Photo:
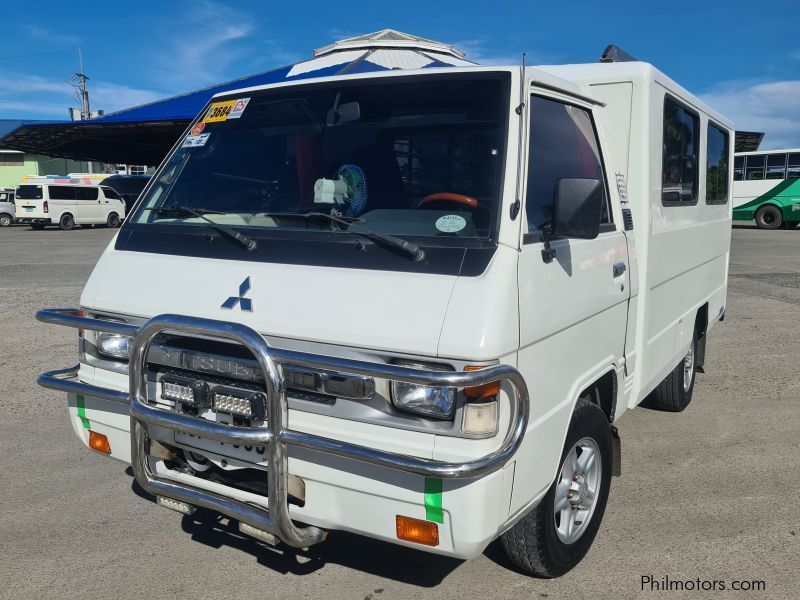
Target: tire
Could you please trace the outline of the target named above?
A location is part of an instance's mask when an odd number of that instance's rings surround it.
[[[695,360],[697,353],[697,339],[695,333],[686,356],[646,399],[643,403],[645,407],[668,412],[681,412],[688,406],[692,398],[697,369]]]
[[[4,214],[0,214],[0,227],[8,227],[13,223],[13,219],[9,214],[3,213]]]
[[[73,229],[74,225],[75,225],[73,216],[68,213],[64,213],[61,217],[59,221],[59,229],[66,231]]]
[[[766,205],[757,210],[755,216],[755,220],[758,227],[764,229],[772,230],[781,228],[783,221],[783,215],[779,208],[773,205]]]
[[[108,216],[106,225],[110,228],[117,228],[120,226],[121,222],[117,213],[112,213]]]
[[[45,228],[45,224],[41,223],[31,223],[31,228],[34,230],[42,230]]]
[[[502,545],[509,559],[517,566],[528,573],[545,578],[557,577],[569,571],[581,561],[588,551],[597,533],[606,507],[612,472],[612,436],[607,418],[596,405],[584,399],[579,399],[572,416],[556,479],[543,499],[534,509],[501,536]],[[576,468],[569,464],[573,456],[577,458],[577,466],[587,450],[592,450],[595,458],[583,472],[585,484],[568,474]],[[584,490],[591,487],[594,481],[594,498],[582,523],[575,520],[582,514],[573,507],[577,496],[579,503]],[[571,538],[564,529],[564,523],[574,523]],[[564,514],[574,515],[571,522],[562,520]],[[557,500],[562,507],[557,516],[555,508]],[[582,448],[580,454],[575,448]],[[567,494],[573,494],[569,501]]]

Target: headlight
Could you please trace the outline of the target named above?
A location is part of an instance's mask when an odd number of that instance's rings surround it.
[[[405,411],[441,419],[449,419],[453,417],[455,406],[456,389],[445,387],[431,387],[401,382],[392,382],[392,401],[397,408]],[[439,371],[450,370],[440,365],[435,365],[416,363],[398,362],[399,365]]]
[[[109,357],[127,360],[129,357],[130,345],[132,341],[132,337],[105,332],[97,332],[97,348],[99,353]]]

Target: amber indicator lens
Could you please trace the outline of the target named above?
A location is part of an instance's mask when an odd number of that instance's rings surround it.
[[[93,431],[89,431],[89,444],[90,448],[105,454],[110,454],[111,450],[109,441],[107,437],[103,434],[98,433]]]
[[[439,545],[438,527],[436,523],[404,516],[396,515],[396,523],[397,537],[398,539],[431,546],[435,546]]]
[[[464,391],[465,395],[470,398],[484,398],[496,396],[500,393],[500,382],[498,381],[478,386],[465,388]],[[465,371],[474,371],[484,368],[484,366],[474,365],[469,365],[464,368]]]

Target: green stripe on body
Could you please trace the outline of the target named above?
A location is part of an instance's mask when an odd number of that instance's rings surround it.
[[[750,201],[734,208],[734,212],[754,208],[768,201],[780,196],[788,196],[787,201],[796,202],[800,195],[800,179],[790,178],[782,181],[766,192]],[[778,202],[783,206],[782,202]]]
[[[79,419],[80,419],[84,429],[90,429],[90,422],[86,416],[85,407],[85,400],[83,395],[76,395],[77,414]]]
[[[443,523],[442,496],[442,479],[436,478],[431,478],[425,477],[424,501],[426,512],[426,520],[433,521],[439,523]]]

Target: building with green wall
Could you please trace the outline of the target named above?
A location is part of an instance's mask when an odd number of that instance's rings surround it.
[[[13,188],[19,184],[24,176],[63,175],[70,173],[83,173],[88,172],[89,162],[57,158],[0,149],[0,188]],[[95,163],[95,167],[100,166]]]

